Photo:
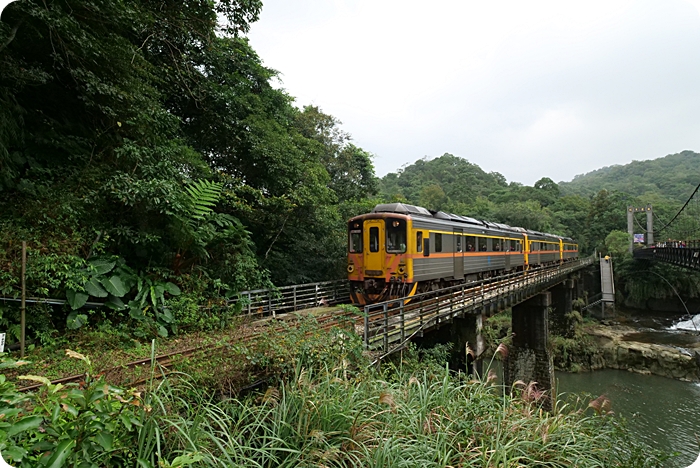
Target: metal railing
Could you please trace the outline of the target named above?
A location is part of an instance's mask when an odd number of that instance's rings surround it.
[[[344,279],[340,280],[304,284],[268,289],[263,289],[239,292],[238,298],[229,301],[230,306],[240,303],[242,313],[255,317],[274,316],[278,313],[292,312],[309,308],[337,304],[349,301],[349,282]]]
[[[227,306],[234,306],[240,302],[242,307],[240,312],[254,316],[258,315],[263,316],[286,312],[301,310],[308,308],[341,303],[349,301],[349,282],[345,279],[339,280],[304,284],[275,288],[244,291],[238,293],[238,297],[228,301]],[[54,305],[65,305],[67,299],[30,297],[26,299],[26,303],[32,303]],[[105,303],[99,302],[86,302],[85,306],[93,308],[105,307]],[[20,298],[8,297],[0,297],[0,302],[20,302]],[[207,307],[203,305],[199,307]]]
[[[415,335],[458,317],[473,313],[490,312],[507,308],[524,301],[564,280],[571,273],[592,264],[594,259],[582,259],[546,269],[533,270],[526,273],[520,272],[485,280],[463,284],[398,300],[392,300],[364,306],[364,341],[366,349],[380,352],[386,355],[398,350]]]
[[[647,259],[660,261],[695,270],[700,270],[700,249],[696,248],[657,247],[655,248],[639,249],[634,251],[634,257],[637,259]]]

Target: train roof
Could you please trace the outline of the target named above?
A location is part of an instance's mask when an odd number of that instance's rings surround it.
[[[513,227],[506,224],[487,221],[441,211],[434,211],[418,206],[402,203],[390,203],[386,204],[379,204],[374,207],[371,213],[396,213],[406,215],[430,218],[461,223],[481,228],[496,230],[516,232],[535,236],[555,238],[575,242],[572,238],[526,229],[521,227]]]
[[[515,230],[522,233],[521,228],[513,228],[504,224],[480,220],[465,216],[439,211],[428,210],[422,207],[401,203],[392,203],[388,204],[377,204],[371,213],[396,213],[415,216],[419,216],[467,224],[481,228],[485,228],[505,230]]]
[[[372,213],[381,213],[385,212],[390,213],[397,213],[409,215],[416,215],[420,216],[433,217],[430,211],[422,207],[400,203],[391,203],[389,204],[380,204],[376,205],[372,211]]]

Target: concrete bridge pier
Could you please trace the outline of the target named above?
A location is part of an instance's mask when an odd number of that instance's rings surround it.
[[[519,380],[525,383],[536,382],[537,392],[545,392],[540,396],[542,403],[542,407],[547,410],[552,410],[552,398],[551,393],[554,388],[554,375],[552,358],[547,346],[549,311],[552,304],[552,294],[548,292],[543,292],[518,305],[512,306],[512,319],[513,343],[504,364],[504,379],[507,386],[512,387],[513,383]]]
[[[572,311],[572,302],[576,293],[575,289],[575,280],[569,279],[551,288],[552,299],[551,324],[553,333],[557,335],[569,338],[573,337],[575,331],[569,315]]]
[[[587,297],[584,286],[584,282],[583,278],[578,274],[574,279],[574,294],[572,299],[575,300],[581,299],[585,301]]]
[[[485,316],[483,312],[479,314],[453,318],[443,324],[437,329],[427,333],[423,337],[413,340],[421,347],[432,347],[438,344],[451,344],[452,348],[449,359],[451,369],[469,373],[481,375],[482,369],[483,354],[485,349],[485,344],[482,333]],[[467,344],[474,353],[473,357],[467,354]]]

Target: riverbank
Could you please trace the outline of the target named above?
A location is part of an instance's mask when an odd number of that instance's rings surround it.
[[[549,345],[555,370],[577,373],[606,369],[625,370],[642,374],[651,374],[691,382],[700,382],[700,335],[693,332],[673,329],[673,320],[668,316],[656,317],[650,315],[621,313],[614,320],[598,321],[590,318],[583,320],[579,316],[574,320],[570,334],[566,337],[550,334]],[[491,352],[501,341],[509,345],[510,327],[510,314],[505,313],[489,318],[486,324],[485,333]]]
[[[689,342],[683,347],[666,344],[652,343],[644,341],[636,341],[635,338],[645,339],[649,336],[639,332],[637,328],[621,325],[590,324],[584,327],[584,332],[593,339],[599,350],[588,358],[589,370],[603,369],[604,368],[626,370],[642,374],[651,374],[686,381],[696,382],[700,381],[700,342]]]

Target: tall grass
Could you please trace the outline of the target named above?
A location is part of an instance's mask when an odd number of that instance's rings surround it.
[[[558,405],[552,413],[542,411],[536,403],[517,397],[513,398],[502,388],[483,380],[468,381],[443,369],[431,368],[421,371],[398,365],[382,372],[361,371],[349,376],[345,369],[322,369],[313,373],[299,368],[294,378],[260,394],[241,399],[215,400],[189,383],[164,383],[152,396],[154,409],[152,417],[160,431],[158,438],[163,459],[171,460],[175,457],[197,466],[258,467],[512,467],[526,466],[559,467],[594,467],[659,466],[660,458],[634,456],[635,450],[619,451],[614,448],[622,439],[618,423],[613,417],[597,415],[582,405]]]
[[[487,370],[483,379],[471,379],[442,367],[449,350],[439,347],[419,353],[410,348],[398,361],[383,364],[382,370],[367,368],[368,360],[362,358],[360,339],[344,330],[327,333],[313,327],[303,332],[286,334],[283,341],[273,334],[261,347],[228,357],[276,366],[284,377],[261,393],[239,398],[224,398],[201,385],[202,380],[182,375],[151,379],[145,393],[108,386],[102,378],[92,378],[90,359],[69,349],[66,355],[84,361],[90,369],[83,384],[53,385],[44,377],[28,376],[24,378],[44,382],[46,387],[35,394],[22,394],[0,374],[0,448],[18,466],[58,466],[65,461],[75,466],[93,466],[109,459],[109,466],[170,467],[383,467],[647,467],[660,466],[663,458],[634,443],[609,412],[609,401],[602,398],[555,405],[551,413],[542,410],[530,385],[509,389],[496,385]],[[0,358],[0,369],[15,367],[22,363]],[[507,348],[501,344],[494,355],[505,355]],[[296,367],[286,367],[289,361],[297,362]],[[159,370],[152,366],[152,377]]]

